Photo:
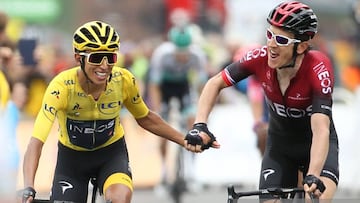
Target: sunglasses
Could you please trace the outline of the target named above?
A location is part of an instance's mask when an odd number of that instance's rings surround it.
[[[106,58],[107,64],[110,65],[114,65],[117,61],[117,53],[115,52],[90,52],[92,53],[80,52],[82,53],[78,53],[82,56],[86,56],[87,58],[87,62],[92,65],[101,65],[104,59],[105,58]]]
[[[269,29],[267,29],[266,34],[267,40],[270,41],[273,37],[275,40],[275,41],[278,46],[287,46],[293,43],[301,42],[300,40],[296,39],[292,39],[282,35],[276,35]]]

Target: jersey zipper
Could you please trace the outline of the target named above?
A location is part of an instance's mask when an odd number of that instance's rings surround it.
[[[274,77],[276,81],[277,87],[278,92],[280,93],[282,102],[284,105],[285,106],[286,106],[285,102],[285,98],[284,100],[287,90],[287,88],[284,93],[284,94],[282,93],[279,80],[278,77],[277,71],[275,69],[274,73]]]
[[[283,104],[285,107],[289,107],[287,105],[286,99],[288,95],[289,89],[289,88],[293,87],[291,86],[295,77],[291,78],[289,82],[289,84],[286,89],[284,93],[284,95],[281,90],[279,81],[275,70],[277,84],[278,88],[279,93],[280,92]]]

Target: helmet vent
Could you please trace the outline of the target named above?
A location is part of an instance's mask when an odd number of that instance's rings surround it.
[[[86,41],[77,34],[75,34],[74,39],[76,42],[77,43],[79,43],[80,44],[85,42]]]
[[[99,45],[91,43],[89,43],[85,46],[87,47],[94,48],[96,49],[100,47]]]
[[[95,42],[96,42],[96,40],[93,36],[89,31],[88,29],[84,28],[83,28],[80,30],[90,41]]]

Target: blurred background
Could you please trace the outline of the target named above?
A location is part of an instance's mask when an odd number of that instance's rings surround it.
[[[22,157],[28,140],[31,135],[33,121],[40,107],[42,97],[48,82],[61,71],[76,65],[73,58],[72,35],[77,27],[88,21],[101,20],[113,25],[119,33],[121,42],[121,58],[119,65],[131,69],[139,80],[145,80],[147,66],[153,50],[165,39],[172,22],[177,16],[173,13],[179,8],[188,12],[187,19],[197,27],[193,38],[207,53],[209,76],[221,70],[223,65],[233,58],[235,51],[242,47],[256,43],[265,44],[266,18],[270,10],[281,1],[277,0],[145,0],[0,0],[0,10],[8,16],[8,23],[6,29],[6,36],[1,45],[21,51],[21,44],[25,41],[27,49],[34,52],[33,63],[15,62],[2,66],[8,68],[7,72],[12,88],[20,81],[26,86],[23,92],[13,91],[13,95],[16,99],[25,97],[20,109],[20,120],[16,132],[19,154],[15,159],[19,162],[17,181],[17,187],[22,189],[22,176],[21,169]],[[336,75],[334,98],[334,118],[340,140],[340,170],[339,197],[360,197],[360,154],[358,137],[360,117],[360,0],[319,0],[315,1],[303,0],[313,8],[319,19],[319,31],[314,41],[314,47],[326,52],[332,60]],[[221,197],[227,192],[222,187],[228,184],[244,185],[249,188],[256,188],[261,158],[256,148],[254,132],[252,130],[252,116],[246,95],[234,88],[225,91],[211,116],[210,127],[222,145],[221,149],[208,151],[196,156],[195,169],[196,181],[209,188],[221,188],[218,192]],[[123,116],[136,191],[147,191],[147,198],[153,197],[152,188],[159,183],[160,174],[159,140],[136,126],[131,117]],[[39,193],[48,193],[56,156],[56,124],[54,130],[44,148],[36,183]],[[135,191],[135,202],[147,202],[139,199]],[[3,59],[2,63],[9,62]]]

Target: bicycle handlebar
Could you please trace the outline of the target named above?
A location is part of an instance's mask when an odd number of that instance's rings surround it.
[[[228,189],[228,203],[236,203],[237,201],[240,197],[251,196],[257,196],[267,194],[269,194],[275,197],[280,196],[298,193],[304,193],[304,190],[301,188],[271,188],[256,190],[252,191],[240,192],[235,192],[235,188],[233,185],[229,185],[227,191]]]
[[[35,199],[31,202],[34,203],[50,203],[50,200],[40,199]]]

